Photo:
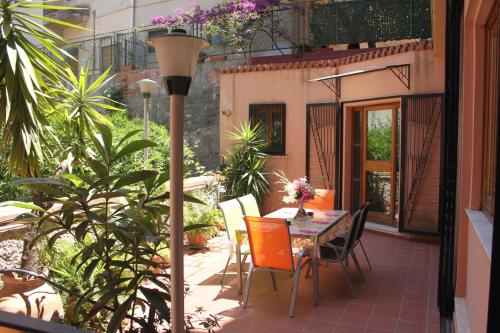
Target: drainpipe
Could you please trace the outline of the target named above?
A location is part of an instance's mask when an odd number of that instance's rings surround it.
[[[92,12],[93,16],[93,50],[92,69],[92,74],[95,75],[96,65],[96,60],[97,62],[96,55],[96,12],[95,8]]]
[[[135,13],[136,1],[134,0],[130,0],[131,12],[130,22],[131,24],[131,29],[134,29],[135,25]]]

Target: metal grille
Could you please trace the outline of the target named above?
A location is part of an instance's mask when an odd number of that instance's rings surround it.
[[[439,173],[438,166],[432,169],[429,162],[430,158],[431,148],[436,145],[435,139],[443,106],[443,97],[440,95],[426,95],[422,96],[413,96],[404,98],[403,127],[402,144],[404,153],[402,162],[402,166],[404,170],[403,174],[404,190],[402,194],[402,208],[403,206],[402,219],[403,229],[414,228],[422,229],[423,226],[419,226],[420,222],[412,223],[412,217],[419,197],[424,176],[433,174],[437,177]],[[427,230],[420,230],[434,233],[437,232],[437,222],[431,229],[427,224],[433,224],[432,221],[425,221]],[[438,192],[436,188],[435,195],[435,205],[438,201]],[[438,210],[433,218],[437,221]],[[429,217],[425,220],[430,220],[432,215],[429,211]],[[424,201],[432,201],[431,196]],[[429,206],[425,209],[430,211]]]
[[[308,120],[308,162],[307,169],[308,176],[313,184],[318,187],[321,186],[327,189],[331,189],[335,188],[336,174],[337,138],[337,116],[338,104],[329,103],[327,104],[312,104],[307,106]]]
[[[432,34],[430,0],[355,0],[351,1],[342,1],[325,4],[312,4],[309,18],[310,40],[312,45],[323,45],[368,42],[375,42],[406,39],[431,38]]]

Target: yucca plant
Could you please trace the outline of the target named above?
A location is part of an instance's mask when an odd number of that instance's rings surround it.
[[[261,203],[264,197],[269,191],[270,187],[266,170],[267,164],[267,154],[264,153],[267,144],[262,138],[264,138],[262,125],[258,124],[253,127],[248,123],[244,123],[229,134],[229,138],[235,142],[233,146],[224,157],[225,165],[223,172],[225,179],[226,192],[228,198],[234,198],[248,194],[253,194],[257,201]]]
[[[22,0],[18,1],[6,0],[0,0],[0,127],[2,134],[0,142],[3,147],[10,147],[9,168],[21,176],[39,176],[39,162],[45,157],[41,147],[42,135],[48,128],[47,114],[52,111],[52,102],[51,97],[47,95],[52,85],[58,84],[65,73],[62,64],[64,57],[71,57],[63,48],[67,43],[66,41],[37,21],[47,21],[69,27],[82,28],[77,26],[50,18],[34,14],[33,10],[40,9],[70,9],[62,6],[45,5],[41,2]]]
[[[78,161],[85,153],[86,147],[85,143],[93,134],[98,125],[103,125],[112,126],[111,122],[107,116],[100,112],[104,110],[111,111],[122,111],[124,110],[114,106],[115,102],[107,97],[101,95],[108,84],[113,80],[114,76],[109,76],[111,67],[99,76],[96,80],[92,82],[89,75],[89,65],[81,68],[77,77],[69,67],[65,67],[65,77],[61,85],[52,89],[51,92],[55,96],[58,103],[57,107],[58,111],[54,116],[60,120],[62,126],[61,129],[64,135],[63,142],[67,145],[64,147],[64,155],[71,153],[70,156]]]

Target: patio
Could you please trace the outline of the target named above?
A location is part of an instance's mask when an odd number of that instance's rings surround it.
[[[355,282],[356,298],[352,298],[338,265],[332,264],[320,267],[320,304],[317,308],[312,305],[312,281],[304,278],[305,273],[301,273],[295,318],[289,318],[287,313],[290,298],[291,278],[285,274],[276,274],[278,291],[273,291],[271,281],[266,271],[257,273],[254,278],[247,310],[241,307],[242,295],[237,295],[236,265],[232,264],[222,287],[219,283],[227,257],[226,242],[226,235],[222,234],[210,241],[209,245],[210,251],[190,253],[185,255],[185,277],[191,292],[186,298],[186,312],[192,311],[198,306],[202,306],[209,313],[221,316],[220,327],[216,332],[266,332],[281,333],[308,332],[313,333],[332,332],[396,332],[400,333],[425,332],[439,332],[439,313],[436,305],[439,246],[390,237],[371,232],[364,234],[364,243],[375,270],[369,271],[362,255],[358,255],[367,281],[363,284],[358,280],[353,263],[349,268],[349,273]]]

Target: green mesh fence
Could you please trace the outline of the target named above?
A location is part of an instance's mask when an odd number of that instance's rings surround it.
[[[323,4],[311,4],[309,15],[310,44],[317,46],[332,44],[387,41],[404,39],[431,38],[432,34],[430,0],[346,0],[333,3]]]

